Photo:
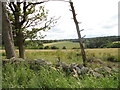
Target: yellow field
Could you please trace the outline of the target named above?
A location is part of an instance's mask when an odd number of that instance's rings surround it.
[[[118,52],[120,49],[120,48],[99,48],[95,49],[85,49],[86,52],[97,53],[112,53],[110,54],[118,53]],[[44,49],[46,50],[36,49],[27,49],[24,51],[29,52],[44,52],[57,51],[77,51],[81,49],[74,50],[76,49],[72,49],[70,50],[71,49],[66,50],[68,49],[64,50],[56,50],[46,49],[48,50]],[[0,54],[2,52],[5,52],[5,50],[0,50]],[[19,51],[17,50],[16,50],[17,52]]]

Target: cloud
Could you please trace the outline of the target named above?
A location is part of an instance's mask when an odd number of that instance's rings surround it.
[[[106,25],[101,28],[110,29],[118,26],[118,24],[113,24],[109,25]]]
[[[79,25],[80,27],[80,29],[85,29],[81,34],[82,36],[86,35],[86,37],[92,37],[112,35],[117,35],[118,33],[118,28],[117,30],[118,22],[118,12],[117,8],[118,2],[120,0],[74,0],[74,4],[77,15],[78,22],[79,21],[83,23]],[[58,21],[57,25],[49,31],[43,33],[47,35],[45,38],[46,39],[58,39],[77,38],[77,34],[76,29],[74,22],[71,18],[72,18],[72,13],[69,11],[70,7],[68,3],[60,2],[51,2],[53,1],[46,3],[46,7],[49,11],[49,17],[54,16],[58,17],[61,16],[61,17]]]

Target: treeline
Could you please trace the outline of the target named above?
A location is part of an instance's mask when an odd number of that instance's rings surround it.
[[[120,44],[119,39],[120,41],[120,36],[107,36],[105,37],[101,37],[89,38],[85,38],[84,37],[83,42],[85,46],[85,48],[120,48]],[[80,41],[77,39],[69,39],[66,41],[71,41],[75,43],[78,43]]]
[[[103,37],[89,38],[85,38],[84,37],[83,42],[85,46],[85,48],[120,48],[120,44],[119,39],[120,41],[120,36],[109,36],[107,37]],[[44,43],[50,43],[64,41],[70,41],[76,43],[80,42],[77,40],[79,39],[64,39],[62,40],[39,40],[29,41],[29,40],[25,42],[25,47],[28,49],[59,49],[59,47],[53,46],[43,46]],[[66,49],[66,48],[63,44],[63,48],[61,49]],[[77,48],[70,48],[73,49],[79,49]]]
[[[88,48],[120,48],[120,43],[118,42],[117,41],[119,41],[120,40],[120,36],[110,36],[106,37],[102,37],[92,38],[88,38],[84,39],[85,47]],[[114,43],[116,42],[117,42],[118,43]]]
[[[85,46],[85,48],[120,48],[120,44],[119,39],[120,41],[120,36],[106,36],[108,37],[103,37],[89,38],[85,38],[84,37],[83,42]],[[28,49],[59,49],[59,47],[53,46],[49,47],[51,46],[43,46],[44,43],[50,43],[57,42],[66,41],[70,41],[76,43],[80,42],[77,40],[79,39],[65,39],[61,40],[31,40],[33,41],[29,40],[25,41],[25,48]],[[63,49],[66,49],[66,46],[65,48],[63,44]],[[73,49],[78,49],[76,48],[70,48]],[[16,47],[16,42],[15,45]],[[3,44],[4,46],[4,43]]]

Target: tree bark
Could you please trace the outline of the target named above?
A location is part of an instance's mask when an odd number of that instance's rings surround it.
[[[2,24],[2,28],[3,28],[2,32],[4,44],[5,47],[6,57],[9,59],[13,57],[17,57],[16,56],[14,45],[12,31],[12,29],[9,18],[8,17],[6,10],[6,5],[5,7],[6,3],[4,1],[4,3],[0,2],[1,3],[2,3],[2,12],[3,10],[2,15],[2,19],[3,17]]]
[[[22,32],[19,32],[17,36],[17,44],[19,51],[19,57],[24,59],[25,57],[25,53],[24,45],[24,41],[23,37],[24,39],[23,34]]]
[[[75,10],[73,4],[74,3],[70,1],[71,10],[73,15],[73,18],[75,23],[78,36],[79,40],[79,42],[81,50],[82,57],[83,61],[83,65],[86,66],[86,62],[87,58],[86,60],[86,55],[82,41],[82,40],[79,27],[79,23],[76,18],[76,15]]]
[[[25,53],[24,46],[24,36],[21,28],[22,26],[20,20],[20,4],[18,1],[17,4],[14,8],[15,8],[15,11],[13,12],[15,20],[15,24],[16,34],[17,45],[19,50],[19,57],[24,59],[25,58],[25,54],[23,53]]]

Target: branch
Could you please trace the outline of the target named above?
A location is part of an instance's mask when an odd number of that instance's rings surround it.
[[[86,35],[85,35],[81,38],[83,39]]]
[[[26,20],[26,2],[23,2],[23,12],[24,16],[23,14],[23,19],[20,23],[20,25],[24,25],[23,24]]]
[[[11,3],[13,6],[16,12],[16,6],[14,2],[11,2]]]
[[[80,29],[80,32],[84,30],[83,28],[81,31]]]
[[[10,1],[9,6],[13,13],[15,12],[15,11],[12,6],[11,3]]]
[[[31,3],[30,3],[26,6],[26,10],[30,5],[35,5],[44,3],[44,0],[43,2]]]

